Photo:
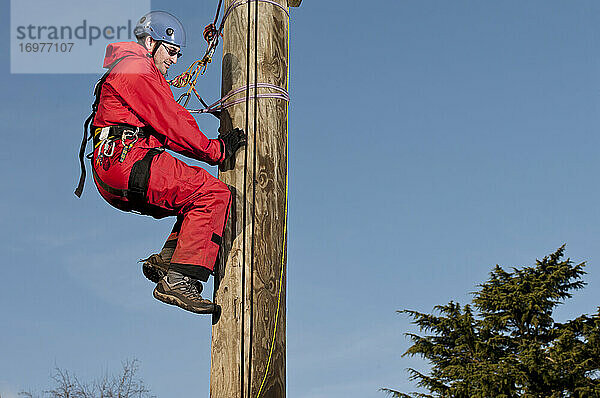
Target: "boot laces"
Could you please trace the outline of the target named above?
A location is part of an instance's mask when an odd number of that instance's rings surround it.
[[[201,300],[203,299],[196,285],[197,281],[189,277],[183,275],[177,272],[171,270],[166,274],[165,280],[171,289],[177,290],[189,297],[196,299]]]

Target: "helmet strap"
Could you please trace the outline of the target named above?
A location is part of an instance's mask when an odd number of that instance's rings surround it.
[[[155,55],[159,48],[162,44],[162,41],[159,40],[154,42],[156,42],[156,44],[153,50],[151,54],[153,59]]]

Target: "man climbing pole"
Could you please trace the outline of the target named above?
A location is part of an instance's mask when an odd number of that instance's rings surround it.
[[[176,215],[177,220],[161,252],[144,260],[143,271],[146,277],[157,284],[152,294],[159,300],[196,313],[214,313],[216,305],[201,296],[202,285],[213,272],[228,214],[231,194],[227,186],[200,167],[190,166],[163,150],[168,149],[200,161],[213,165],[222,163],[246,143],[246,135],[238,128],[220,135],[217,139],[208,139],[200,130],[192,115],[176,102],[165,78],[170,67],[176,63],[186,40],[183,25],[172,15],[162,11],[153,11],[142,17],[136,25],[134,32],[138,42],[111,43],[107,47],[103,66],[109,69],[96,86],[93,110],[84,127],[84,138],[80,152],[82,175],[75,195],[81,196],[85,174],[83,159],[87,137],[87,128],[90,122],[93,141],[92,168],[94,180],[101,196],[111,205],[121,210],[139,213],[159,218]]]

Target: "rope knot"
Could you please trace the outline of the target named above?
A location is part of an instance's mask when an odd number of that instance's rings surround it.
[[[214,23],[213,23],[206,26],[203,32],[203,37],[209,44],[219,33]]]
[[[190,83],[192,76],[190,72],[185,72],[180,75],[176,77],[169,81],[170,84],[177,88],[182,88],[186,86]]]

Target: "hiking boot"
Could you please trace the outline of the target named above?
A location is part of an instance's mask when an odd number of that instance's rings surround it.
[[[153,254],[146,259],[139,260],[144,262],[142,266],[142,271],[145,277],[154,283],[158,283],[167,273],[169,268],[170,263],[164,260],[160,254]]]
[[[170,267],[170,263],[166,262],[161,254],[153,254],[146,259],[139,260],[144,262],[142,266],[142,271],[145,277],[154,283],[158,283],[167,273]],[[203,289],[202,283],[194,279],[190,279],[195,283],[198,293],[201,293]]]
[[[175,305],[185,310],[200,314],[215,313],[216,307],[210,300],[202,298],[198,289],[199,282],[191,278],[185,276],[173,270],[169,270],[165,276],[159,281],[153,293],[155,298],[168,304]]]

